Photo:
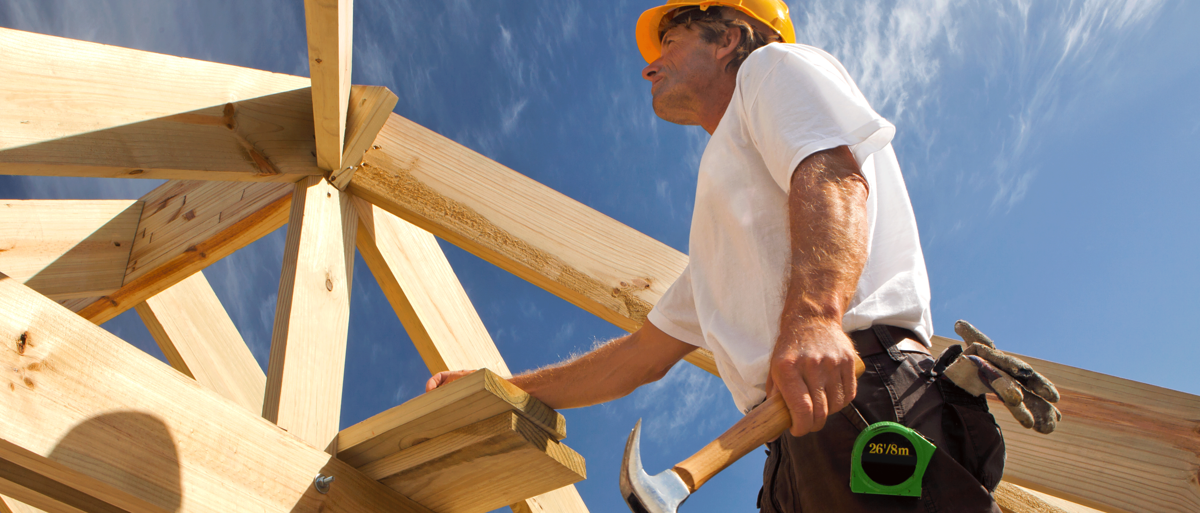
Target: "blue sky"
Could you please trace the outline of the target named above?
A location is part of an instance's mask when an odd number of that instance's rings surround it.
[[[949,336],[954,319],[967,318],[993,337],[1004,349],[1200,395],[1193,364],[1200,356],[1192,324],[1200,307],[1200,273],[1196,265],[1200,208],[1193,199],[1200,168],[1191,150],[1200,134],[1200,32],[1200,2],[1148,0],[915,0],[875,1],[815,0],[790,3],[799,40],[828,50],[843,61],[878,111],[899,126],[895,145],[916,212],[932,284],[935,330]],[[401,97],[395,111],[685,252],[697,167],[708,134],[696,127],[675,126],[654,118],[632,35],[635,18],[652,0],[356,1],[354,83],[386,85]],[[307,76],[302,2],[279,0],[204,1],[84,1],[8,0],[0,4],[0,26]],[[577,486],[593,512],[622,511],[616,480],[624,439],[638,417],[647,419],[644,459],[648,469],[665,469],[713,438],[739,418],[721,382],[685,364],[625,400],[567,412],[569,444],[587,458],[590,478]],[[553,363],[622,331],[448,244],[442,245],[510,367],[516,371]],[[357,261],[342,423],[349,425],[417,395],[428,374],[361,260]],[[260,363],[266,364],[285,232],[281,230],[205,271]],[[0,177],[2,198],[136,198],[159,182]],[[759,487],[762,453],[749,456],[706,486],[685,506],[688,511],[751,511]],[[103,326],[149,352],[159,354],[137,316],[130,312]]]

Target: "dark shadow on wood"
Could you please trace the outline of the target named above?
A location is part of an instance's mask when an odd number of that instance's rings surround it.
[[[164,422],[150,415],[134,412],[118,412],[95,417],[75,427],[62,438],[47,458],[5,441],[0,441],[0,492],[27,504],[50,512],[78,510],[101,513],[118,512],[178,512],[182,504],[180,468],[174,442]]]

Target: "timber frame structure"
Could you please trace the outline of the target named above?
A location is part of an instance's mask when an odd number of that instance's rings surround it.
[[[688,262],[684,254],[391,112],[398,98],[384,87],[351,86],[352,0],[305,0],[311,79],[10,30],[1,28],[0,174],[168,179],[138,201],[0,200],[0,511],[167,511],[480,512],[508,505],[516,512],[586,512],[573,483],[585,477],[583,459],[559,441],[566,435],[562,417],[506,382],[509,371],[433,237],[440,237],[632,332]],[[1005,415],[996,415],[1006,434],[1010,458],[997,500],[1010,512],[1200,511],[1200,397],[1028,358],[1061,388],[1064,420],[1053,436],[1032,435]],[[350,304],[349,285],[357,247],[431,370],[488,368],[339,432],[338,425]],[[286,224],[288,229],[269,366],[263,373],[202,274],[205,267]],[[168,367],[97,326],[132,307],[138,312],[170,362]],[[699,349],[686,360],[715,374],[712,356]]]

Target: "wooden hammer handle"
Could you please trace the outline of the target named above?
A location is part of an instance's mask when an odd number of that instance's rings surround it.
[[[774,439],[792,426],[792,418],[781,394],[775,393],[751,411],[724,433],[693,455],[676,465],[674,470],[693,493],[712,477],[754,449]],[[865,364],[855,355],[855,378],[860,377],[865,371]]]

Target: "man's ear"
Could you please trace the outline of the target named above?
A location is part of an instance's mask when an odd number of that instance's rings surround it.
[[[718,61],[731,57],[740,43],[742,38],[742,31],[739,27],[733,26],[726,29],[720,40],[720,46],[718,46],[716,53],[716,57]]]

